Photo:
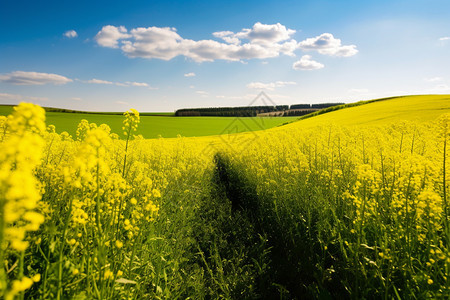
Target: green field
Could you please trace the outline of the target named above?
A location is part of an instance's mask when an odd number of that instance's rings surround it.
[[[142,134],[144,138],[156,138],[160,136],[167,138],[175,137],[179,135],[186,137],[216,135],[228,133],[234,133],[267,129],[298,119],[297,117],[247,118],[223,117],[193,117],[155,116],[148,116],[147,113],[143,113],[137,134]],[[123,116],[115,114],[69,113],[51,112],[46,113],[47,124],[52,124],[56,126],[56,131],[59,133],[66,131],[73,136],[75,136],[77,125],[83,118],[99,125],[103,123],[108,124],[114,133],[122,133],[122,126]],[[0,105],[0,115],[8,115],[12,110],[12,106]]]

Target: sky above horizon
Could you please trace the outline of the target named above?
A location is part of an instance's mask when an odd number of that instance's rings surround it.
[[[106,1],[20,1],[3,0],[0,4],[0,104],[14,104],[24,101],[45,106],[94,111],[124,111],[132,107],[142,111],[169,111],[189,107],[247,106],[263,90],[275,104],[342,102],[410,94],[450,94],[450,0],[368,1],[213,1],[128,1],[117,4]]]

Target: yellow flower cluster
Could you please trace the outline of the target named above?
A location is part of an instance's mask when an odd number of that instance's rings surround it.
[[[45,141],[41,135],[45,132],[45,113],[43,109],[33,104],[23,103],[15,107],[13,113],[6,119],[2,119],[1,125],[3,129],[0,146],[2,150],[0,156],[0,261],[8,260],[15,255],[23,260],[21,253],[26,250],[30,243],[27,233],[37,231],[44,220],[44,216],[38,211],[41,194],[40,184],[34,175],[36,167],[40,164]],[[20,272],[17,280],[12,281],[12,286],[8,285],[3,267],[0,271],[0,295],[3,294],[7,299],[11,299],[18,293],[31,287],[33,280],[25,276]]]
[[[125,112],[124,114],[125,118],[123,122],[123,126],[122,129],[124,133],[124,135],[129,136],[130,136],[131,132],[132,132],[136,131],[140,120],[139,112],[138,111],[134,109],[130,109],[130,110]]]
[[[75,140],[66,132],[58,134],[52,124],[46,127],[44,110],[31,104],[20,104],[9,117],[0,117],[0,167],[1,259],[10,267],[1,269],[1,296],[10,297],[29,291],[41,272],[44,281],[34,295],[59,299],[80,296],[105,299],[156,296],[163,281],[169,286],[168,273],[172,272],[173,278],[186,271],[180,265],[185,261],[184,252],[173,253],[174,244],[182,244],[191,249],[195,248],[193,228],[183,228],[182,223],[199,217],[201,197],[208,197],[216,187],[215,177],[218,170],[214,155],[219,152],[239,178],[233,182],[241,191],[254,193],[261,220],[286,234],[283,238],[295,247],[309,239],[315,238],[313,246],[323,251],[323,263],[317,263],[319,277],[332,276],[332,265],[327,272],[319,267],[338,258],[345,271],[363,276],[368,285],[386,288],[388,295],[392,286],[385,285],[385,278],[412,286],[423,284],[435,298],[447,292],[450,253],[445,232],[448,228],[448,152],[445,146],[450,136],[450,118],[446,115],[434,124],[401,123],[375,128],[338,127],[329,125],[303,130],[277,128],[256,134],[244,134],[229,144],[217,138],[189,139],[182,138],[146,140],[130,138],[140,122],[139,113],[133,109],[124,114],[123,130],[127,140],[119,140],[107,124],[98,125],[82,120],[78,126]],[[7,273],[24,253],[31,263]],[[155,282],[155,286],[148,286],[142,282]],[[356,290],[355,286],[345,286],[349,290]],[[32,257],[44,258],[37,263]],[[145,278],[139,274],[147,269]],[[145,292],[137,290],[144,285]]]

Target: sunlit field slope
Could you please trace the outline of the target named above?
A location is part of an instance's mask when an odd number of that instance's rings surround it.
[[[98,124],[81,121],[72,137],[65,133],[58,134],[45,120],[45,110],[32,104],[19,104],[8,118],[0,117],[0,259],[0,298],[13,299],[450,299],[450,239],[449,172],[450,112],[446,96],[418,96],[386,100],[340,110],[271,129],[220,136],[144,139],[135,135],[144,119],[134,110],[127,111],[122,118],[121,128],[114,133],[103,117]],[[127,137],[120,141],[117,134]]]
[[[422,96],[407,96],[378,101],[353,107],[349,107],[341,110],[335,111],[305,119],[298,122],[293,126],[310,127],[326,124],[332,124],[346,126],[383,125],[398,121],[415,121],[420,122],[431,121],[442,114],[450,111],[450,95],[426,95]]]
[[[233,133],[268,129],[293,120],[298,119],[294,117],[247,118],[239,118],[239,122],[234,122],[235,118],[231,117],[185,117],[163,116],[141,116],[141,122],[138,130],[135,134],[140,134],[145,138],[156,138],[160,136],[167,138],[177,137],[179,135],[187,137],[217,135],[225,133],[234,132]],[[60,133],[64,131],[68,132],[70,135],[75,136],[78,123],[83,119],[85,119],[92,123],[100,124],[104,123],[109,125],[113,132],[121,132],[122,124],[122,115],[98,114],[68,113],[54,112],[46,112],[47,124],[52,124],[56,126],[56,131]],[[12,106],[4,106],[0,105],[0,115],[8,115],[12,110]]]

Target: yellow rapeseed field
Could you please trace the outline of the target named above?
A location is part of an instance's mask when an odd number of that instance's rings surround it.
[[[182,299],[224,298],[228,299],[291,298],[446,298],[450,296],[450,243],[448,192],[448,144],[450,137],[450,96],[417,96],[381,101],[328,113],[265,131],[225,136],[145,140],[134,133],[139,124],[139,113],[133,109],[124,114],[123,132],[128,138],[120,141],[106,124],[98,125],[82,120],[74,137],[66,133],[56,134],[54,126],[45,124],[45,111],[37,105],[21,103],[9,117],[0,117],[0,251],[0,295],[6,299]]]

